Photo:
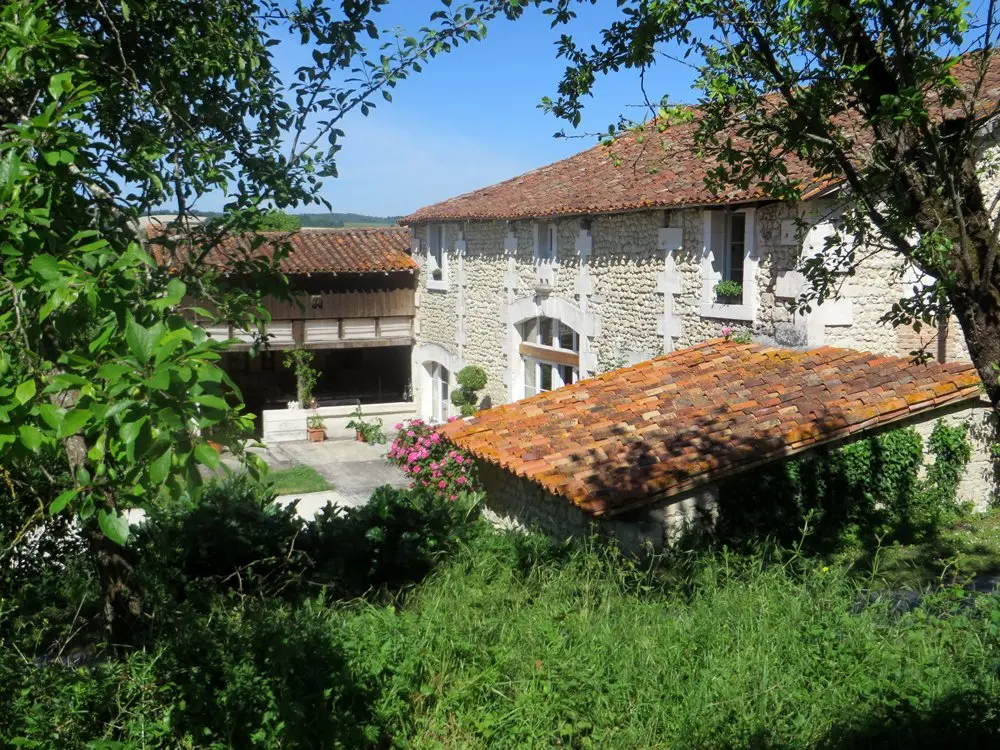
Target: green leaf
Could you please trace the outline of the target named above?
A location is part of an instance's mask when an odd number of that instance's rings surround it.
[[[34,379],[31,380],[27,380],[18,385],[15,391],[15,400],[20,404],[24,404],[31,400],[36,395],[36,385]]]
[[[104,509],[98,510],[98,522],[100,527],[107,537],[119,545],[124,545],[129,537],[129,525],[125,517],[116,512],[112,513]]]
[[[38,408],[38,412],[47,425],[54,430],[58,430],[66,413],[65,409],[56,406],[50,403],[43,403]]]
[[[50,505],[49,511],[51,515],[55,515],[61,512],[78,494],[78,489],[75,488],[64,491],[57,496]]]
[[[211,469],[216,469],[220,463],[219,453],[212,447],[205,443],[198,443],[194,449],[194,455],[198,461]]]
[[[147,421],[148,417],[144,416],[137,420],[124,423],[121,429],[121,438],[124,443],[129,444],[134,444],[143,425]]]
[[[72,89],[72,81],[73,71],[66,71],[53,75],[50,79],[48,90],[50,94],[53,98],[58,98],[65,91]]]
[[[62,438],[74,435],[87,423],[91,416],[91,412],[88,409],[78,408],[67,413],[63,419],[58,429],[58,437]]]
[[[37,452],[40,447],[43,440],[43,434],[37,428],[32,425],[21,425],[19,429],[21,440],[26,448],[33,452]]]
[[[108,363],[100,367],[96,374],[97,378],[109,380],[118,380],[123,375],[131,371],[132,368],[119,363]]]
[[[37,275],[47,280],[52,280],[58,278],[62,275],[58,262],[53,256],[46,254],[38,256],[31,261],[30,266],[31,270]]]
[[[208,394],[200,394],[192,397],[192,401],[207,408],[223,410],[228,410],[229,406],[223,398]]]
[[[159,485],[166,479],[170,471],[173,453],[172,449],[168,447],[161,456],[150,463],[149,470],[150,479],[154,484]]]
[[[130,350],[140,363],[144,364],[149,361],[156,347],[157,342],[162,332],[162,324],[157,324],[148,328],[140,326],[130,314],[126,323],[125,338]]]

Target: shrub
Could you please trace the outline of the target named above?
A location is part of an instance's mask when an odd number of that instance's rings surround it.
[[[274,490],[269,483],[255,481],[245,474],[236,474],[207,484],[197,504],[182,501],[154,511],[136,531],[133,544],[138,556],[137,568],[143,579],[143,588],[156,594],[149,604],[170,603],[224,590],[251,593],[283,589],[302,574],[309,565],[306,551],[294,541],[306,531],[306,523],[297,516],[294,504],[282,508],[274,503]]]
[[[440,433],[418,418],[396,425],[398,433],[387,455],[389,461],[401,467],[410,479],[412,487],[425,489],[444,499],[454,501],[464,493],[474,493],[479,491],[474,461],[468,453],[458,448],[442,437]]]
[[[765,536],[771,536],[784,546],[795,544],[806,524],[813,532],[806,542],[814,551],[827,552],[855,541],[871,548],[881,542],[913,542],[933,537],[944,524],[955,518],[959,510],[956,504],[957,483],[971,454],[964,426],[949,427],[939,420],[928,443],[935,460],[928,468],[926,478],[919,476],[924,465],[923,440],[913,428],[893,430],[866,438],[832,451],[819,451],[806,457],[771,466],[724,484],[720,493],[721,504],[718,531],[727,544],[741,546]]]
[[[478,392],[487,384],[487,375],[482,368],[474,365],[470,365],[463,368],[457,373],[456,378],[459,388],[451,392],[451,400],[454,405],[460,408],[462,417],[467,417],[477,412],[479,403]]]
[[[359,596],[371,591],[392,590],[422,579],[433,567],[441,555],[453,549],[458,542],[468,537],[473,530],[478,497],[465,491],[453,500],[442,501],[441,495],[420,489],[402,490],[385,485],[376,489],[366,505],[350,508],[325,507],[310,526],[307,538],[303,540],[314,563],[310,575],[313,582],[329,586],[337,596]]]

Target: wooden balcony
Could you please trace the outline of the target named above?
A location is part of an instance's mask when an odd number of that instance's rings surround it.
[[[407,346],[413,344],[414,294],[412,289],[330,292],[297,295],[294,301],[265,298],[265,306],[273,318],[266,328],[269,348],[277,350],[289,349],[302,345],[309,349],[355,348],[389,346]],[[233,351],[249,349],[253,335],[229,325],[205,326],[206,331],[214,338],[235,338],[247,343],[233,345]]]

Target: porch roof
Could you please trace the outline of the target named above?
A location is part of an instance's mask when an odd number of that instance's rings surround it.
[[[276,246],[287,241],[290,245],[289,254],[280,262],[280,270],[287,274],[339,273],[363,274],[402,271],[415,271],[418,266],[409,254],[410,240],[409,230],[402,227],[373,227],[371,228],[303,229],[293,232],[260,232],[266,241],[258,248],[252,250],[249,237],[229,236],[209,252],[205,259],[207,264],[222,268],[250,256],[272,257]],[[149,233],[157,263],[182,263],[189,253],[183,240],[171,251],[162,242],[163,230],[152,226]]]
[[[716,339],[626,368],[616,370],[442,426],[443,435],[468,452],[565,498],[593,516],[616,514],[817,446],[880,427],[952,403],[980,398],[980,380],[972,363],[916,364],[908,359],[828,347],[808,351],[788,350]]]

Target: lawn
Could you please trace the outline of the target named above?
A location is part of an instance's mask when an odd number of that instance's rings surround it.
[[[283,495],[324,491],[334,489],[333,485],[313,468],[308,466],[297,466],[292,468],[270,471],[267,476],[267,481],[271,484],[278,495]]]

